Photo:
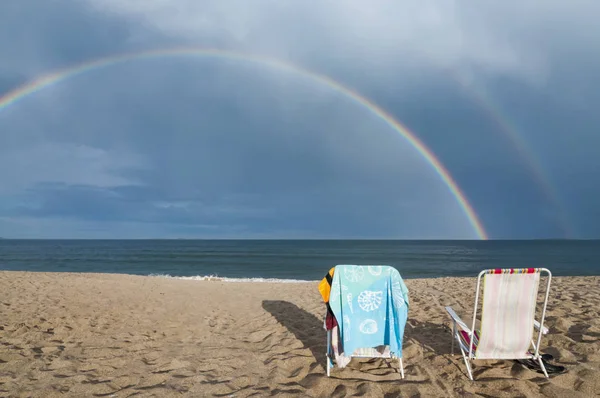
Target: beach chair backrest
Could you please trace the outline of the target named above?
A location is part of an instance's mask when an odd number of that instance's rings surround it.
[[[480,334],[475,337],[477,348],[475,352],[475,359],[511,359],[526,358],[532,342],[539,285],[541,272],[546,271],[549,275],[541,322],[543,323],[547,301],[550,278],[550,273],[547,269],[535,268],[525,268],[521,269],[497,269],[481,271],[478,281],[472,331],[474,331],[480,283],[483,276],[483,297]],[[540,335],[536,346],[539,346]]]
[[[329,305],[337,321],[339,333],[343,336],[344,350],[352,356],[356,349],[376,347],[380,345],[389,345],[391,353],[399,359],[402,355],[402,344],[409,306],[408,290],[405,285],[398,270],[393,267],[385,265],[346,265],[342,264],[335,267],[329,298]]]

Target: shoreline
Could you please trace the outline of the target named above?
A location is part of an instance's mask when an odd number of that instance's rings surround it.
[[[567,367],[568,372],[545,380],[542,376],[511,361],[476,361],[475,382],[468,380],[461,355],[450,356],[451,341],[450,320],[443,308],[449,304],[467,321],[472,310],[476,277],[405,278],[411,301],[403,351],[406,375],[404,380],[383,360],[353,360],[346,369],[333,368],[331,379],[325,376],[325,332],[322,327],[325,308],[317,289],[318,281],[270,283],[242,282],[232,283],[216,280],[197,280],[121,274],[20,271],[0,271],[0,395],[54,396],[128,395],[189,396],[313,396],[318,397],[363,394],[367,396],[413,396],[468,396],[474,394],[497,396],[592,396],[600,387],[600,277],[553,277],[546,324],[551,332],[542,339],[541,351],[553,354],[556,363]]]
[[[254,277],[230,277],[215,275],[174,276],[169,274],[137,274],[125,273],[103,272],[84,272],[62,271],[40,271],[18,270],[6,270],[0,269],[0,273],[13,273],[36,274],[86,276],[86,275],[93,276],[104,275],[117,277],[120,276],[130,277],[155,278],[171,280],[182,280],[202,282],[248,283],[305,284],[310,284],[319,283],[322,279],[308,280],[288,278]],[[479,273],[475,273],[471,276],[426,276],[408,277],[402,276],[403,280],[415,281],[457,279],[463,280],[476,279]],[[552,274],[552,280],[567,278],[600,278],[600,275],[558,275]]]

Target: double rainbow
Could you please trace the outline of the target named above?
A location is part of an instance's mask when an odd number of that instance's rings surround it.
[[[409,143],[436,172],[452,194],[464,213],[478,238],[484,240],[489,238],[479,218],[463,192],[445,167],[430,149],[411,131],[374,103],[360,94],[328,77],[273,58],[244,53],[218,49],[190,48],[176,48],[137,52],[106,57],[86,62],[43,76],[7,93],[0,97],[0,111],[37,92],[73,77],[93,70],[133,60],[148,58],[173,57],[206,57],[227,59],[244,62],[250,62],[298,74],[310,78],[315,82],[323,85],[355,102],[366,109],[386,123]]]

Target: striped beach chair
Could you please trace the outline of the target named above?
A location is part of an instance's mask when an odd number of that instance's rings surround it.
[[[455,339],[458,343],[467,369],[469,378],[473,381],[473,376],[470,361],[478,359],[515,360],[530,359],[538,362],[547,379],[548,375],[539,351],[542,335],[548,333],[548,329],[543,326],[552,276],[550,270],[543,268],[526,268],[522,269],[496,269],[484,270],[478,275],[472,324],[470,329],[451,307],[445,307],[453,321],[452,355],[454,352]],[[539,323],[535,319],[540,278],[542,273],[547,273],[547,284]],[[475,330],[481,282],[483,278],[483,298],[480,328]],[[534,328],[538,332],[534,342]]]

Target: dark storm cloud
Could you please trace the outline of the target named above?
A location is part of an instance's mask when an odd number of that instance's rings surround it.
[[[189,57],[184,59],[138,60],[82,74],[0,111],[0,158],[0,231],[2,236],[76,236],[105,237],[165,236],[266,237],[475,237],[462,212],[436,174],[400,136],[366,110],[306,78],[260,66]],[[551,237],[565,234],[557,209],[484,105],[456,81],[457,74],[490,92],[536,153],[560,195],[579,236],[600,236],[600,224],[588,221],[600,206],[589,198],[600,193],[600,185],[593,176],[600,164],[594,152],[600,142],[596,132],[600,123],[589,104],[600,93],[593,52],[595,26],[581,1],[564,8],[560,2],[524,3],[532,11],[514,16],[510,4],[478,5],[468,9],[428,2],[381,2],[378,7],[346,6],[324,3],[315,8],[304,3],[240,2],[151,1],[89,1],[81,2],[26,1],[0,8],[0,77],[0,89],[5,92],[37,74],[108,54],[177,45],[215,46],[274,56],[327,73],[368,95],[401,120],[438,155],[470,199],[493,237]]]

